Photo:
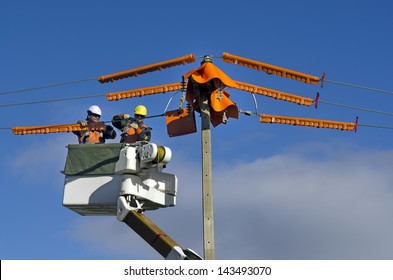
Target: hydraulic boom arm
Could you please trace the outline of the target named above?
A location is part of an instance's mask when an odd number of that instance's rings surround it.
[[[137,210],[130,207],[125,198],[121,196],[118,201],[118,219],[126,224],[140,236],[162,256],[168,260],[201,260],[202,258],[191,249],[183,249],[170,237],[142,213]]]

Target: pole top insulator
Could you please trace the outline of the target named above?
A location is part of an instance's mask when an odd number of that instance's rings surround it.
[[[202,64],[208,62],[210,62],[211,64],[212,60],[212,56],[208,55],[204,55],[202,58],[202,63],[201,61]]]

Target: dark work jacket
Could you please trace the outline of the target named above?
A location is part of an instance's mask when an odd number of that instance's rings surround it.
[[[151,128],[142,123],[138,123],[134,118],[124,118],[124,114],[121,114],[113,116],[112,121],[112,125],[117,128],[123,132],[121,135],[120,143],[134,143],[138,141],[150,141],[151,137]],[[131,128],[131,124],[135,123],[139,125],[137,129]]]

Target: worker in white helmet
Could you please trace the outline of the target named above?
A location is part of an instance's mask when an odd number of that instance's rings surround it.
[[[86,127],[87,130],[77,131],[73,133],[78,136],[78,141],[80,144],[91,143],[105,143],[105,139],[114,139],[117,135],[115,131],[112,126],[103,124],[104,129],[98,129],[93,125],[100,123],[100,119],[102,114],[100,107],[96,105],[93,105],[88,108],[87,112],[87,116],[85,120],[80,121],[76,122],[82,125],[80,126]]]
[[[140,141],[150,141],[151,137],[151,132],[152,128],[149,127],[144,124],[144,120],[147,115],[147,108],[143,105],[137,105],[134,110],[134,116],[132,117],[128,114],[124,114],[114,115],[112,118],[112,125],[122,131],[120,143],[134,143]]]

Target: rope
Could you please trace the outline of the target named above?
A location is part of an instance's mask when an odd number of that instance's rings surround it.
[[[164,110],[164,114],[166,112],[169,106],[173,99],[179,92],[180,91],[176,91],[171,97],[168,102]]]

